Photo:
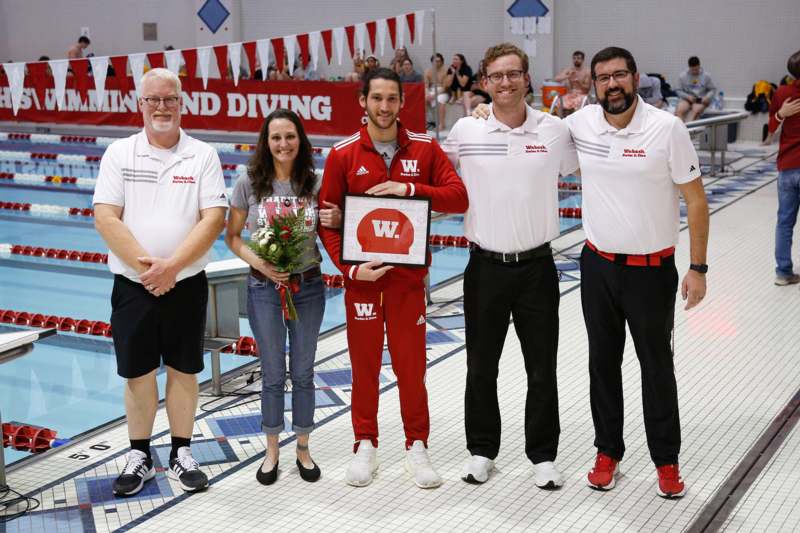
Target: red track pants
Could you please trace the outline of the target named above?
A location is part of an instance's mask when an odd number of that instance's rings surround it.
[[[352,371],[352,422],[356,441],[370,439],[376,448],[378,444],[378,425],[377,421],[379,390],[379,375],[381,367],[384,341],[384,324],[394,374],[397,379],[407,449],[416,440],[421,440],[426,446],[429,433],[429,416],[425,383],[426,363],[426,307],[424,285],[397,285],[380,290],[346,289],[345,300],[347,323],[347,335]]]

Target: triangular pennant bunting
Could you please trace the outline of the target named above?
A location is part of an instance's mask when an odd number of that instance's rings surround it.
[[[197,74],[197,49],[191,48],[193,49],[185,49],[181,51],[186,65],[186,78],[185,82],[181,82],[186,90],[193,88],[195,79]]]
[[[66,81],[69,65],[69,60],[52,60],[48,62],[54,79],[54,85],[57,105],[60,111],[64,106],[64,102]]]
[[[81,102],[85,102],[88,98],[89,82],[89,74],[88,76],[89,63],[88,59],[74,59],[70,60],[70,67],[74,76],[75,88],[80,96]]]
[[[300,34],[296,36],[296,37],[299,48],[300,54],[301,63],[303,68],[307,69],[310,60],[309,53],[309,34]]]
[[[284,46],[285,46],[289,75],[293,75],[294,71],[296,54],[296,35],[290,35],[283,38]]]
[[[355,42],[354,44],[355,26],[346,26],[344,29],[347,37],[347,41],[350,53],[351,58],[355,56]],[[359,49],[359,53],[361,52]]]
[[[406,21],[404,15],[395,17],[396,22],[396,26],[397,38],[396,47],[403,47],[405,42],[405,33]]]
[[[128,60],[137,94],[137,96],[141,96],[141,81],[144,71],[145,54],[141,53],[137,54],[131,54],[128,56]]]
[[[250,75],[250,79],[255,79],[256,63],[256,41],[250,41],[248,42],[242,43],[248,63],[248,67]]]
[[[48,63],[44,62],[33,62],[27,64],[29,75],[30,86],[34,89],[34,93],[40,109],[44,109],[46,94],[46,90],[48,83],[47,68],[48,70]]]
[[[366,56],[366,46],[365,42],[367,30],[366,29],[366,25],[363,23],[359,23],[355,25],[355,41],[357,44],[357,49],[361,52],[362,56]]]
[[[333,49],[332,42],[333,30],[324,30],[320,32],[328,63],[330,64],[332,61],[332,55]]]
[[[383,56],[385,52],[385,40],[387,31],[386,22],[385,18],[377,21],[377,25],[376,29],[378,45],[380,49],[380,55]]]
[[[319,56],[319,46],[321,39],[321,32],[315,31],[308,34],[309,38],[309,54],[312,67],[316,72],[318,70]]]
[[[229,43],[227,46],[228,56],[230,60],[231,68],[234,80],[234,85],[238,87],[238,84],[241,66],[241,43]]]
[[[285,67],[284,40],[281,38],[275,38],[271,39],[272,47],[275,60],[276,69],[281,72],[283,72]]]
[[[25,63],[4,63],[3,66],[7,76],[11,94],[12,108],[13,114],[16,115],[19,109],[24,87],[25,67]]]
[[[156,68],[164,68],[164,52],[153,52],[146,54],[151,69]]]
[[[176,76],[180,74],[180,69],[182,58],[180,50],[169,50],[164,53],[166,60],[166,68],[175,74]]]
[[[409,33],[409,40],[410,44],[414,44],[415,34],[415,13],[410,13],[406,15],[406,20],[408,25]]]
[[[342,59],[344,44],[346,38],[345,34],[346,34],[344,27],[338,27],[333,30],[333,36],[335,44],[337,57],[339,65],[342,65]]]
[[[228,71],[228,49],[227,45],[220,45],[212,47],[216,57],[217,63],[220,79],[224,80],[227,79]]]
[[[128,82],[127,68],[128,58],[124,54],[123,56],[114,56],[109,59],[114,70],[115,77],[117,81],[120,92],[123,96],[130,90],[130,86]]]
[[[256,45],[262,78],[262,80],[266,80],[267,78],[270,54],[270,43],[268,39],[262,39],[256,41]]]
[[[204,91],[207,87],[207,84],[209,76],[209,68],[211,52],[211,47],[201,47],[197,49],[197,55],[198,65],[203,85]]]
[[[377,23],[374,21],[366,23],[366,27],[369,39],[370,44],[370,48],[373,54],[377,54],[376,45],[376,31]]]
[[[419,10],[414,12],[415,18],[416,36],[417,42],[417,46],[423,46],[424,24],[425,10]]]
[[[98,111],[102,110],[106,91],[105,85],[108,69],[109,59],[106,55],[102,57],[91,57],[90,59],[95,85],[95,97],[96,107]]]
[[[389,32],[390,40],[392,49],[397,49],[396,38],[396,18],[390,18],[386,20],[387,25]]]

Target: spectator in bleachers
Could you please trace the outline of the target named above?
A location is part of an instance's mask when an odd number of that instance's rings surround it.
[[[426,70],[424,76],[426,87],[426,102],[433,108],[438,100],[438,123],[440,128],[444,123],[446,110],[444,105],[448,102],[449,98],[446,81],[447,75],[447,69],[444,64],[444,59],[441,53],[435,53],[431,58],[431,67]]]
[[[572,57],[573,65],[563,70],[556,75],[554,79],[559,82],[565,83],[568,88],[568,92],[561,97],[561,109],[567,113],[579,109],[591,88],[591,74],[589,69],[584,66],[584,62],[585,56],[584,52],[578,50],[573,53]]]
[[[661,92],[661,84],[659,79],[645,74],[641,74],[640,77],[638,89],[638,93],[646,103],[658,108],[662,108],[665,106],[665,102]]]
[[[794,78],[794,82],[779,87],[770,102],[768,131],[772,134],[781,126],[780,141],[777,160],[778,176],[778,196],[779,202],[775,242],[776,276],[774,284],[783,286],[800,282],[800,275],[794,272],[791,253],[794,226],[796,225],[798,210],[800,206],[800,49],[790,57],[787,64],[788,71]]]
[[[90,39],[86,36],[80,36],[76,43],[70,46],[70,47],[67,51],[67,59],[76,59],[83,58],[83,53],[85,49],[89,47],[91,43]]]
[[[451,66],[447,69],[447,76],[445,82],[445,86],[449,88],[451,103],[460,102],[466,93],[470,97],[469,93],[473,72],[471,68],[468,64],[463,54],[458,53],[453,55]]]
[[[483,83],[485,77],[483,65],[483,61],[482,59],[477,70],[470,81],[470,91],[464,94],[463,102],[465,110],[465,116],[470,116],[472,108],[482,103],[487,104],[491,103],[491,96],[484,90]]]
[[[421,74],[413,68],[413,63],[410,57],[406,57],[403,61],[401,70],[398,74],[400,78],[402,83],[418,82],[422,82],[423,78]]]
[[[411,59],[405,47],[401,46],[396,49],[394,56],[389,65],[389,68],[395,71],[397,74],[402,76],[403,64],[406,59]]]
[[[349,82],[359,82],[366,70],[365,63],[362,57],[361,52],[357,50],[353,57],[353,70],[344,76],[344,81]]]
[[[365,62],[365,73],[376,69],[380,67],[380,62],[376,56],[371,54],[366,57]],[[362,78],[363,80],[363,75]]]
[[[680,100],[676,109],[675,114],[685,122],[689,122],[698,118],[714,98],[717,90],[709,74],[703,71],[698,57],[693,56],[688,59],[688,69],[681,74],[679,86],[677,93]]]

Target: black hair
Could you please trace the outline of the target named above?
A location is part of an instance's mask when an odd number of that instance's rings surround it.
[[[585,54],[583,51],[577,50],[575,51],[574,51],[572,55],[574,56],[578,55],[582,58],[585,58]]]
[[[80,36],[78,40],[78,43],[83,43],[88,45],[92,43],[88,37],[84,35],[85,36]]]
[[[800,50],[799,50],[790,56],[787,62],[787,69],[792,76],[797,80],[800,80]]]
[[[444,64],[444,58],[442,54],[437,52],[438,53],[433,54],[430,59],[431,62],[434,62],[435,57],[436,58],[440,59]]]
[[[362,83],[361,93],[364,97],[368,97],[370,88],[370,82],[374,79],[383,79],[396,82],[398,86],[400,99],[403,99],[403,93],[402,82],[398,74],[393,70],[383,67],[378,67],[380,68],[373,69],[366,72],[363,78]]]
[[[297,114],[287,109],[280,108],[273,111],[266,117],[259,136],[255,151],[248,162],[247,171],[256,199],[260,202],[263,198],[271,196],[273,191],[272,183],[275,178],[275,166],[272,153],[269,148],[269,124],[275,119],[286,119],[294,124],[300,141],[297,156],[293,164],[291,179],[292,189],[298,197],[312,198],[316,179],[313,160],[313,149]]]
[[[700,61],[698,57],[696,56],[691,56],[688,60],[688,66],[691,67],[699,66],[700,65]]]
[[[621,58],[625,59],[627,68],[632,73],[637,73],[637,68],[635,60],[630,52],[624,48],[611,46],[603,49],[594,55],[591,61],[591,73],[592,79],[596,79],[595,66],[599,63],[609,61],[613,59]]]

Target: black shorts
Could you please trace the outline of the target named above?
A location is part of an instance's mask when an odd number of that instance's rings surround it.
[[[182,280],[171,290],[163,296],[155,297],[140,284],[120,275],[115,276],[111,300],[112,307],[111,324],[119,375],[125,378],[140,377],[160,367],[162,358],[165,365],[184,373],[193,374],[200,373],[204,369],[203,350],[208,294],[208,286],[205,271]]]

